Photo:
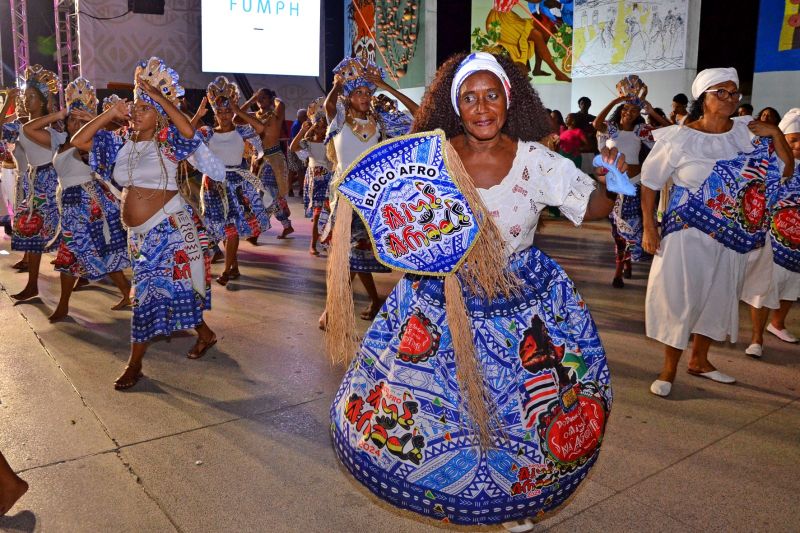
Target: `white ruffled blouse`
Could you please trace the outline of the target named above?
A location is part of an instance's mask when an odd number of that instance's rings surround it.
[[[484,204],[498,226],[505,241],[507,255],[529,248],[532,244],[540,213],[546,206],[558,207],[563,215],[577,226],[582,222],[595,182],[580,170],[569,160],[538,143],[519,141],[515,158],[509,173],[500,183],[487,189],[478,189]]]

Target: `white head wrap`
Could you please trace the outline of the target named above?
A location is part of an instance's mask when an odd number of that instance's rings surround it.
[[[800,133],[800,108],[792,108],[784,115],[779,124],[779,127],[785,135],[796,133]]]
[[[738,74],[735,68],[731,67],[729,68],[714,68],[706,69],[698,73],[691,86],[692,95],[694,99],[698,99],[706,89],[715,85],[729,81],[733,81],[739,87],[739,79]]]
[[[485,52],[475,52],[466,57],[459,66],[456,72],[451,88],[451,102],[456,113],[460,117],[460,112],[458,106],[458,99],[460,88],[466,78],[475,73],[481,71],[488,71],[496,75],[502,81],[506,96],[506,104],[507,110],[510,105],[511,95],[511,85],[510,80],[506,72],[493,55]]]

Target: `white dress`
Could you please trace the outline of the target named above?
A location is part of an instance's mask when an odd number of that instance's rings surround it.
[[[726,247],[698,229],[688,228],[668,234],[662,241],[653,261],[648,282],[645,306],[647,336],[678,349],[686,349],[691,334],[696,333],[718,341],[736,341],[738,329],[738,303],[743,284],[746,264],[746,256]],[[719,134],[703,133],[685,126],[671,126],[653,131],[656,143],[642,167],[642,185],[659,192],[671,177],[675,184],[696,192],[710,174],[716,161],[734,158],[740,152],[752,152],[752,135],[746,125],[752,117],[736,117],[731,131]]]

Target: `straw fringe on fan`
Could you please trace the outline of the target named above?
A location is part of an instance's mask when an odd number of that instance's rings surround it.
[[[338,197],[336,202],[335,215],[336,219],[332,231],[331,244],[327,266],[326,327],[327,332],[325,336],[326,351],[333,364],[349,364],[356,354],[359,347],[354,316],[354,305],[349,264],[349,255],[353,209],[349,202],[336,193]]]
[[[465,197],[476,218],[480,228],[479,235],[458,273],[444,277],[444,290],[447,321],[451,334],[456,365],[456,375],[461,394],[465,401],[465,418],[477,435],[481,448],[487,450],[492,446],[492,419],[497,419],[491,395],[487,388],[475,348],[474,333],[464,297],[464,284],[469,294],[490,300],[502,295],[508,297],[514,293],[521,282],[507,270],[507,258],[504,252],[504,241],[500,232],[489,215],[471,179],[455,150],[448,141],[445,145],[445,153],[452,178]],[[349,364],[359,348],[355,328],[354,308],[349,265],[350,229],[353,213],[352,205],[338,197],[330,254],[327,267],[327,322],[326,351],[334,364],[342,363]]]

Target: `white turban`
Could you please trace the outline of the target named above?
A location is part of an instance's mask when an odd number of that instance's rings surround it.
[[[485,52],[475,52],[466,57],[459,66],[456,72],[451,88],[451,101],[456,114],[460,116],[460,112],[458,106],[458,99],[460,88],[465,79],[476,72],[483,71],[488,71],[496,75],[502,81],[506,96],[506,108],[510,107],[511,91],[511,87],[510,80],[506,72],[493,55]]]
[[[779,123],[779,127],[785,135],[796,133],[800,133],[800,108],[791,108],[784,116]]]
[[[698,73],[692,84],[691,91],[694,99],[698,99],[709,87],[732,80],[738,87],[739,83],[739,79],[738,74],[735,68],[714,68],[706,69]]]

